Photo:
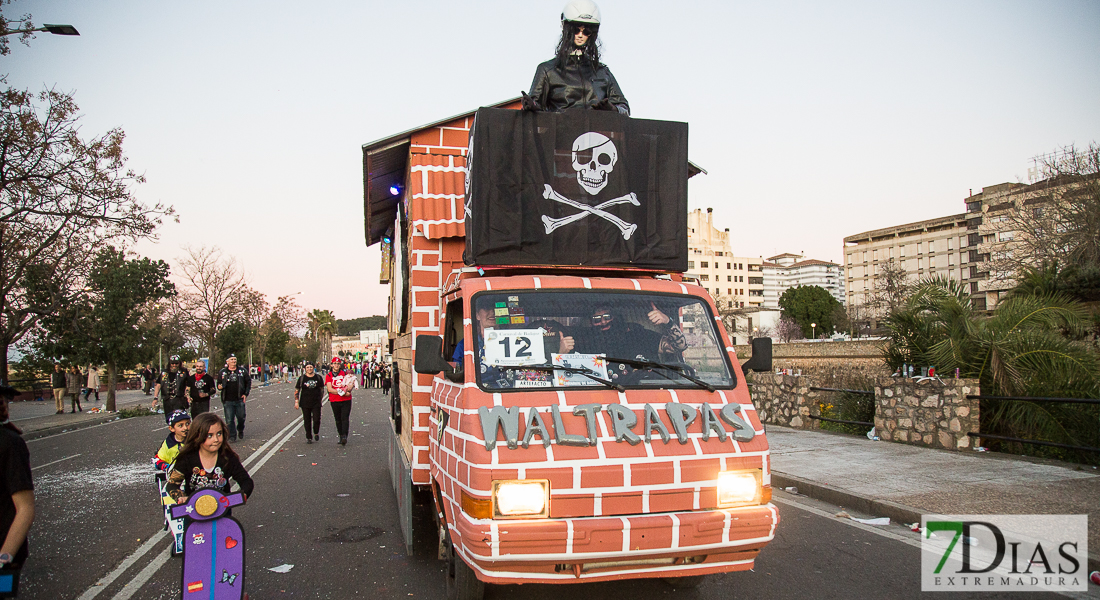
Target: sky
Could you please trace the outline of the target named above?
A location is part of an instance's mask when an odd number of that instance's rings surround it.
[[[342,319],[386,313],[388,287],[378,284],[380,250],[364,243],[362,144],[516,96],[529,88],[536,65],[553,56],[563,0],[487,1],[277,1],[17,0],[3,9],[8,18],[31,12],[34,22],[73,24],[80,37],[39,34],[28,48],[15,41],[0,66],[12,86],[34,90],[52,88],[75,93],[87,138],[120,126],[130,166],[148,179],[133,190],[144,203],[174,205],[180,221],[164,223],[155,242],[139,242],[135,252],[174,263],[187,246],[216,246],[241,264],[254,287],[270,297],[296,293],[305,309],[329,309]],[[964,212],[964,197],[998,183],[1026,181],[1032,157],[1100,140],[1100,3],[1094,0],[854,2],[662,2],[602,0],[600,36],[604,61],[614,73],[636,117],[689,123],[689,158],[708,171],[689,182],[689,209],[713,207],[715,227],[729,228],[735,255],[768,257],[785,251],[842,263],[842,238],[864,231]]]

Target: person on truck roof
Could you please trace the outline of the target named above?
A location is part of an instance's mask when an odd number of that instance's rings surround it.
[[[600,110],[616,111],[623,115],[630,116],[629,104],[612,73],[600,60],[600,50],[597,37],[601,19],[599,8],[590,0],[571,0],[565,6],[561,15],[562,32],[554,58],[541,64],[537,67],[529,93],[523,95],[522,103],[524,110],[559,112],[576,106]]]
[[[650,311],[645,315],[651,324],[657,327],[662,333],[652,330],[641,324],[625,322],[611,306],[606,304],[597,305],[589,318],[589,326],[577,336],[577,350],[583,354],[602,354],[611,359],[618,358],[662,362],[670,360],[681,361],[680,353],[687,348],[687,341],[680,327],[650,301]],[[613,379],[618,377],[620,371],[626,371],[626,365],[620,364],[609,370],[609,374]]]

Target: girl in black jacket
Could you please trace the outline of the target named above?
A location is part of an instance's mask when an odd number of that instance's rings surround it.
[[[225,439],[227,427],[223,419],[214,413],[205,412],[195,418],[167,480],[166,491],[178,504],[183,504],[196,491],[206,488],[213,488],[227,495],[230,491],[229,479],[236,482],[246,501],[253,491],[254,483],[236,453]]]

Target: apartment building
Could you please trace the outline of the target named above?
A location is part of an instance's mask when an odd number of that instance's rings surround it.
[[[827,290],[842,304],[847,303],[844,292],[843,273],[842,266],[834,262],[815,259],[807,259],[801,254],[784,253],[766,259],[762,264],[763,306],[773,308],[779,308],[778,300],[788,288],[803,285],[812,285],[821,287]]]
[[[844,265],[846,276],[846,293],[848,304],[858,306],[865,304],[875,287],[875,282],[884,264],[892,260],[904,269],[912,281],[937,276],[963,281],[968,274],[967,267],[969,256],[968,249],[967,214],[958,214],[864,232],[844,238]]]
[[[762,258],[735,256],[731,248],[729,228],[720,231],[712,224],[713,210],[709,207],[704,214],[702,208],[691,211],[688,216],[688,243],[689,253],[688,270],[684,276],[694,279],[720,302],[733,303],[734,308],[747,308],[764,306]]]

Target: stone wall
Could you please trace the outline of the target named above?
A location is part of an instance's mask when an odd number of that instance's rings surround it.
[[[844,381],[851,381],[860,377],[876,377],[893,373],[883,362],[882,351],[887,340],[855,340],[851,341],[810,341],[773,344],[773,367],[780,369],[790,369],[794,372],[821,377],[833,382],[814,384],[829,387],[836,387]],[[751,345],[737,345],[736,350],[738,358],[743,361],[751,356]]]
[[[922,381],[897,378],[885,378],[875,388],[877,405],[875,420],[876,431],[882,440],[905,442],[926,446],[947,449],[962,449],[971,447],[971,439],[966,432],[979,432],[979,401],[966,399],[967,394],[979,394],[977,380],[957,379],[926,379]]]
[[[922,381],[881,376],[869,379],[860,375],[862,385],[846,389],[874,388],[875,406],[874,426],[879,439],[954,450],[972,447],[967,432],[979,432],[979,401],[965,398],[970,394],[980,394],[977,380],[962,379],[926,379]],[[839,387],[834,382],[846,378],[809,375],[790,375],[770,373],[749,373],[748,378],[754,404],[762,421],[766,423],[801,429],[819,429],[822,421],[809,417],[820,416],[820,403],[836,400],[837,392],[811,391],[810,387]]]

